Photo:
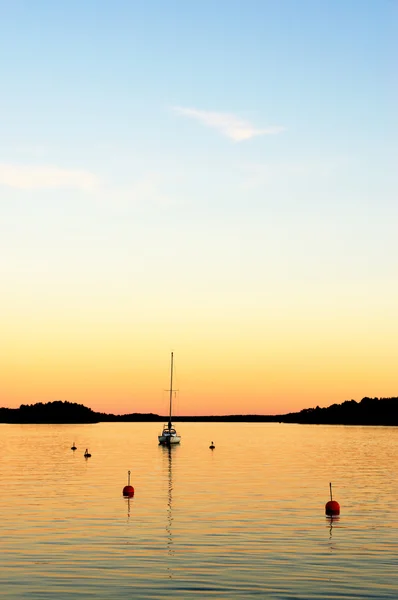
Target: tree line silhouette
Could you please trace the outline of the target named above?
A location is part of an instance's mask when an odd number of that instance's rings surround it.
[[[322,408],[318,407],[304,409],[297,413],[290,413],[282,417],[283,422],[309,424],[330,424],[353,425],[371,425],[398,426],[398,397],[384,398],[374,398],[364,397],[359,403],[354,400],[349,400],[345,401],[341,404],[334,404],[328,407]]]
[[[98,422],[97,414],[89,408],[83,405],[66,401],[54,401],[47,403],[37,403],[30,405],[26,405],[22,404],[19,409],[4,408],[0,408],[0,422],[7,423],[80,423],[94,423]]]
[[[348,400],[340,404],[334,404],[328,407],[305,408],[299,412],[280,415],[239,415],[179,416],[174,417],[173,421],[251,422],[271,422],[313,424],[368,425],[398,426],[398,398],[373,398],[365,397],[359,402],[352,400]],[[118,415],[96,412],[81,404],[58,400],[48,403],[22,404],[18,409],[0,408],[0,423],[38,423],[71,424],[75,423],[167,421],[168,417],[151,413],[134,413]]]
[[[146,421],[160,421],[167,418],[151,413],[135,413],[122,415],[118,415],[96,412],[89,408],[81,404],[58,400],[53,402],[41,403],[41,402],[29,405],[22,404],[19,408],[14,409],[8,408],[0,408],[0,422],[5,423],[46,423],[61,424],[111,422]]]

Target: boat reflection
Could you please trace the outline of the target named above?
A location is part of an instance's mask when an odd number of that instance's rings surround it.
[[[166,523],[165,527],[166,535],[166,547],[167,555],[171,557],[175,555],[173,528],[173,472],[172,470],[173,454],[179,451],[179,445],[174,444],[167,446],[161,446],[163,454],[164,481],[168,484],[167,485]],[[172,561],[167,566],[168,578],[173,579]]]
[[[172,466],[172,455],[175,448],[171,445],[164,447],[165,463],[166,470],[167,474],[167,514],[166,525],[167,543],[167,551],[170,556],[174,554],[173,542],[172,525],[173,521],[172,506],[172,493],[173,489]]]

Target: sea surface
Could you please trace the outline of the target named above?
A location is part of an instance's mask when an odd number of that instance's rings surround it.
[[[84,425],[0,425],[0,597],[8,599],[130,599],[197,598],[344,599],[398,599],[398,428],[380,427],[324,426],[265,423],[178,423],[182,444],[171,449],[157,446],[161,423],[104,423]],[[333,484],[333,496],[341,505],[341,516],[333,520],[325,516],[325,504],[329,499],[329,481]],[[127,499],[121,495],[130,469],[135,498]],[[82,456],[88,447],[92,458]],[[212,440],[216,446],[213,451],[208,448]],[[78,450],[70,450],[74,441]]]

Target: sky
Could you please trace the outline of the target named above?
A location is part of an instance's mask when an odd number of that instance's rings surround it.
[[[81,403],[95,410],[114,413],[147,412],[166,414],[171,350],[175,357],[175,414],[277,414],[354,399],[398,396],[398,264],[397,75],[398,3],[394,0],[249,0],[94,1],[0,0],[0,262],[1,272],[0,405],[9,407],[61,399]]]

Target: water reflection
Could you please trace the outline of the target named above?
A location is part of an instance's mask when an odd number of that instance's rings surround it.
[[[333,528],[340,518],[339,516],[327,516],[326,518],[328,527],[329,529],[329,548],[330,552],[332,552],[337,549],[336,548],[336,542],[335,538],[333,541]]]
[[[349,599],[397,600],[398,578],[397,562],[398,512],[395,505],[398,494],[398,429],[283,425],[268,423],[214,423],[207,444],[208,424],[186,422],[186,445],[167,448],[151,442],[154,423],[104,423],[93,426],[38,426],[0,424],[2,460],[0,464],[0,511],[9,518],[0,520],[0,536],[2,543],[1,596],[11,600],[51,597],[105,600],[127,598],[155,600],[214,598],[252,600],[256,598]],[[322,484],[339,464],[339,489],[344,508],[340,519],[324,517]],[[123,499],[122,492],[129,454],[138,496]],[[93,463],[82,460],[85,446],[94,448]],[[77,440],[74,459],[65,437],[67,428],[68,439]],[[29,502],[15,503],[29,489]],[[212,437],[218,444],[213,452],[207,448]],[[356,517],[359,503],[365,519]]]
[[[167,549],[169,556],[174,554],[173,544],[172,525],[173,520],[172,509],[172,492],[173,488],[172,471],[172,454],[173,450],[172,445],[164,448],[165,453],[167,453],[166,457],[167,459],[167,518],[166,522],[167,544]]]
[[[167,483],[167,496],[166,523],[165,527],[166,533],[166,547],[167,555],[171,557],[175,555],[173,533],[173,514],[172,510],[173,492],[172,462],[173,458],[173,453],[176,449],[172,446],[162,446],[162,450],[164,453],[164,466],[166,475],[164,479]],[[173,579],[173,571],[170,563],[166,565],[169,579]]]
[[[327,516],[326,519],[328,523],[329,529],[329,539],[332,539],[332,536],[333,524],[339,521],[340,517],[338,516]]]
[[[130,497],[124,497],[125,500],[127,504],[127,517],[129,520],[131,513],[131,504],[132,498]]]

